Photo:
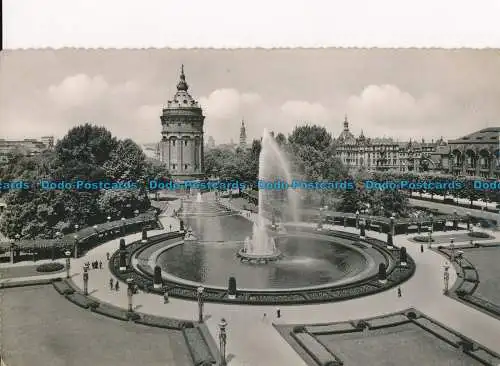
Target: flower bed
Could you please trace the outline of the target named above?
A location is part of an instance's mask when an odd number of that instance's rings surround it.
[[[52,262],[54,263],[50,263],[42,264],[36,267],[36,271],[39,272],[57,272],[63,270],[65,266],[62,264],[58,262]]]

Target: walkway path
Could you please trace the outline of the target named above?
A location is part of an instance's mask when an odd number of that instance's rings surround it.
[[[396,289],[373,295],[351,300],[333,303],[306,305],[281,306],[281,318],[276,320],[275,313],[276,308],[272,306],[259,306],[205,303],[206,323],[213,337],[218,338],[218,323],[223,316],[228,322],[228,339],[227,350],[231,357],[230,366],[248,365],[253,366],[306,365],[303,361],[272,326],[271,322],[279,324],[299,324],[322,323],[369,317],[391,313],[414,307],[447,326],[471,338],[496,352],[500,352],[500,321],[448,297],[443,295],[443,266],[446,260],[441,255],[429,250],[420,253],[420,246],[409,241],[410,236],[397,236],[394,243],[399,246],[406,246],[408,252],[414,259],[417,265],[417,270],[414,276],[401,286],[403,293],[402,299],[397,297]],[[171,298],[169,304],[164,304],[161,296],[141,292],[134,296],[134,304],[139,312],[175,318],[196,320],[198,309],[197,302]],[[109,280],[112,276],[106,264],[102,270],[91,270],[89,276],[89,293],[102,301],[126,308],[127,304],[125,285],[117,292],[109,289]],[[98,260],[105,262],[107,252],[111,253],[119,248],[119,238],[106,243],[92,250],[84,257],[72,261],[71,274],[76,285],[83,289],[82,270],[84,262]],[[178,221],[174,218],[162,216],[160,220],[166,230],[171,223],[174,230],[178,230]],[[355,228],[346,228],[339,226],[325,225],[325,227],[351,232],[357,232]],[[126,242],[130,243],[141,238],[141,233],[126,236]],[[385,241],[387,235],[370,231],[366,234]],[[456,280],[456,273],[452,270],[450,276],[450,284]],[[165,230],[148,231],[149,236],[165,232]],[[268,321],[262,320],[266,312]],[[500,234],[494,232],[493,234],[499,239]],[[255,219],[256,215],[252,214],[250,219]]]

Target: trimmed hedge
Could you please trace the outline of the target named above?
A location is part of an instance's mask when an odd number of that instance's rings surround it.
[[[194,363],[196,365],[210,365],[216,363],[215,359],[211,353],[209,348],[204,339],[199,329],[197,328],[187,328],[182,331],[187,345]]]
[[[161,328],[177,330],[181,330],[187,328],[193,328],[193,323],[189,321],[180,320],[178,319],[159,317],[151,315],[145,314],[140,314],[140,319],[134,321],[140,324]]]
[[[96,308],[91,308],[94,312],[99,314],[113,318],[118,320],[127,321],[129,320],[128,311],[114,306],[109,305],[109,304],[102,303]]]
[[[55,272],[63,270],[65,267],[64,265],[58,262],[52,262],[54,263],[50,263],[42,264],[36,267],[36,271],[39,272]]]
[[[470,232],[469,231],[468,236],[476,238],[488,238],[490,237],[489,234],[482,232]]]
[[[65,281],[57,281],[52,283],[57,292],[61,294],[62,295],[71,295],[75,293],[75,290]]]
[[[78,293],[72,293],[74,294],[70,294],[66,295],[66,298],[73,303],[85,309],[89,309],[91,306],[94,311],[99,305],[99,303],[95,301],[88,298],[82,294]]]
[[[412,238],[414,239],[413,240],[417,242],[426,243],[430,242],[429,241],[429,238],[424,236],[416,236]],[[431,242],[433,242],[435,241],[431,236]]]

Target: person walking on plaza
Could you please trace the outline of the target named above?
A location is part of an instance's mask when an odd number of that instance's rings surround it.
[[[171,233],[172,230],[172,224],[169,225],[170,231]]]
[[[265,312],[263,315],[263,319],[262,319],[265,323],[267,320],[267,315]]]
[[[109,262],[110,258],[110,255],[108,251],[106,254],[106,257]]]
[[[281,312],[280,308],[277,308],[276,312],[277,314],[277,318],[280,318],[281,316]]]
[[[110,278],[109,282],[110,288],[110,290],[113,290],[114,284],[113,278]]]
[[[424,252],[424,248],[422,243],[420,246],[420,252],[423,253]]]
[[[401,287],[398,287],[397,291],[398,295],[398,297],[402,297],[402,292]]]
[[[164,295],[163,293],[164,300],[164,304],[167,304],[169,301],[168,289],[166,286],[164,289]]]
[[[102,266],[102,261],[99,261],[99,269],[100,269],[104,268]]]
[[[119,291],[119,282],[117,279],[115,286],[115,291]]]

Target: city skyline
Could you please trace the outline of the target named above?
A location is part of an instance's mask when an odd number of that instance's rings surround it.
[[[227,51],[193,50],[151,50],[147,52],[127,50],[68,50],[10,51],[1,55],[0,80],[0,116],[2,127],[2,138],[15,139],[53,135],[59,139],[72,127],[88,122],[106,127],[119,138],[131,138],[141,144],[158,142],[161,137],[160,113],[175,91],[181,64],[185,64],[187,81],[192,95],[201,105],[206,118],[205,137],[212,136],[218,144],[238,139],[242,118],[245,122],[248,140],[259,138],[264,128],[288,135],[296,125],[308,123],[324,126],[336,138],[341,133],[344,116],[348,116],[352,132],[357,136],[362,131],[368,137],[389,137],[402,141],[424,138],[429,141],[443,136],[445,140],[458,138],[473,131],[499,125],[500,107],[496,101],[500,99],[500,76],[493,72],[500,68],[500,62],[492,50],[373,50],[327,49],[323,50],[233,50]]]

